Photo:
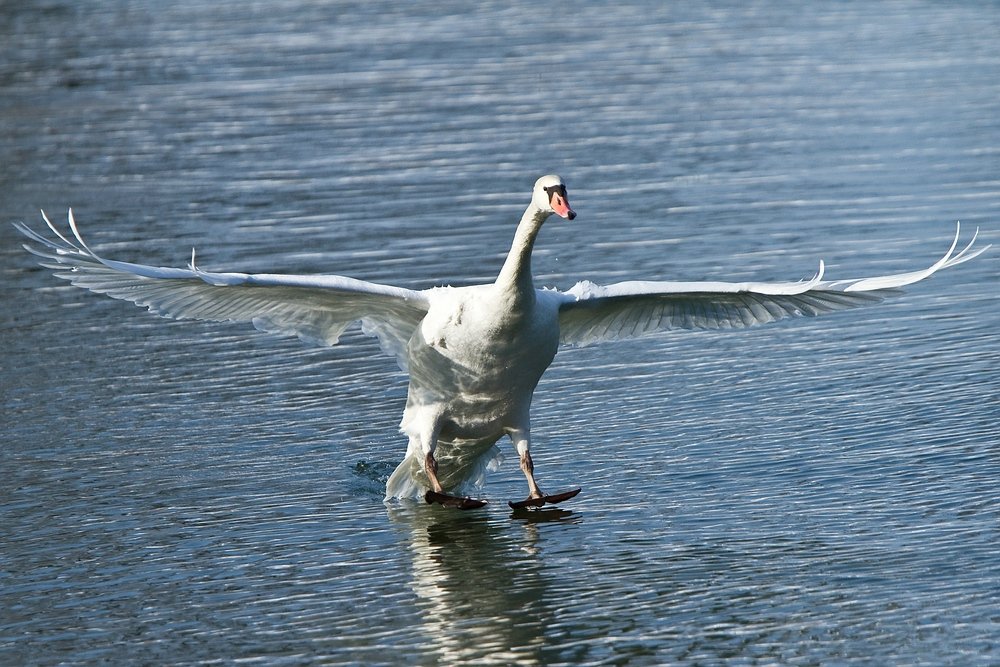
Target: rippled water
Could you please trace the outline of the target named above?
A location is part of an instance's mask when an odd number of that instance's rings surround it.
[[[239,327],[167,321],[63,285],[33,263],[6,222],[74,210],[91,245],[116,258],[182,266],[194,245],[205,268],[336,273],[412,287],[485,281],[496,273],[535,177],[555,170],[567,180],[578,219],[546,226],[536,250],[539,281],[566,289],[578,279],[793,279],[811,275],[822,256],[833,279],[926,266],[946,249],[955,220],[1000,243],[1000,11],[995,3],[636,3],[566,6],[531,3],[89,2],[23,0],[0,10],[0,237],[3,437],[0,464],[0,660],[5,664],[724,664],[990,665],[1000,661],[1000,426],[997,250],[874,308],[740,332],[688,333],[562,352],[538,389],[534,412],[535,459],[543,488],[585,487],[563,510],[513,518],[502,501],[525,494],[513,456],[484,489],[493,504],[472,514],[402,502],[383,506],[384,480],[405,449],[396,427],[405,399],[405,379],[370,339],[351,334],[335,349],[314,349]]]

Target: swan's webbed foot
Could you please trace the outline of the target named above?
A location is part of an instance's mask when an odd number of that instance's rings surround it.
[[[522,501],[509,501],[508,504],[511,508],[516,510],[531,507],[539,508],[546,504],[555,504],[573,498],[581,492],[581,487],[573,490],[551,495],[541,495],[537,497],[530,496],[526,499]]]
[[[461,497],[437,492],[432,490],[428,490],[425,495],[425,499],[428,504],[436,503],[446,507],[452,507],[464,510],[480,508],[486,505],[487,501],[465,497]]]
[[[546,495],[539,488],[534,478],[534,466],[528,449],[527,440],[519,440],[517,445],[520,456],[520,466],[526,478],[529,488],[529,497],[522,501],[509,501],[508,505],[515,510],[531,507],[539,508],[547,504],[555,504],[573,498],[581,492],[580,488],[552,495]]]

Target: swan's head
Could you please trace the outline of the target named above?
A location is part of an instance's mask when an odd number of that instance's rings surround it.
[[[570,208],[566,188],[561,178],[556,175],[547,175],[538,179],[534,186],[532,200],[535,206],[543,211],[556,214],[563,218],[573,220],[577,214]]]

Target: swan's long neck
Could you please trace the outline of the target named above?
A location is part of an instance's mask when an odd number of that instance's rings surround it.
[[[531,267],[531,256],[536,236],[550,213],[542,210],[533,203],[526,209],[516,230],[510,251],[495,283],[500,288],[515,294],[520,297],[534,299],[534,288]]]

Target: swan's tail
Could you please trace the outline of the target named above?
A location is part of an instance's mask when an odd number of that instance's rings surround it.
[[[419,498],[423,496],[428,487],[419,480],[423,476],[418,456],[413,456],[408,452],[406,457],[396,468],[387,481],[385,500],[396,498]]]

